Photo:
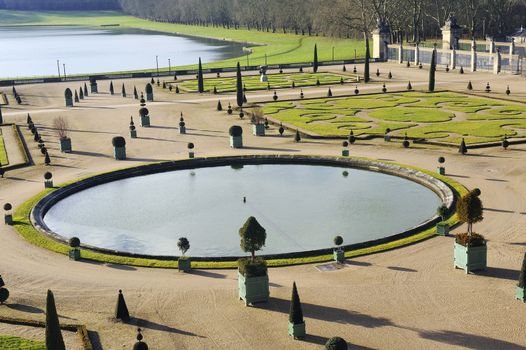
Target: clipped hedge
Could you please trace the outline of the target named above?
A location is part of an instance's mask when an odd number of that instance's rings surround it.
[[[253,277],[266,276],[268,268],[267,267],[267,261],[259,257],[254,260],[250,258],[243,258],[238,260],[238,265],[239,271],[243,276],[248,277]]]

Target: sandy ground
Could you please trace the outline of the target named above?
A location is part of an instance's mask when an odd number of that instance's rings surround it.
[[[145,340],[152,349],[319,349],[332,336],[342,336],[357,349],[526,349],[524,314],[525,306],[513,297],[526,244],[526,185],[526,146],[514,146],[506,151],[500,148],[471,151],[468,156],[460,156],[454,149],[422,148],[403,149],[398,145],[386,145],[381,140],[352,145],[350,154],[377,159],[386,159],[434,170],[438,156],[445,156],[447,173],[470,188],[481,188],[485,220],[474,228],[488,238],[488,271],[469,275],[453,268],[453,238],[437,237],[409,247],[351,260],[345,269],[332,272],[320,272],[312,265],[270,269],[271,299],[269,303],[247,308],[237,297],[236,270],[197,271],[184,275],[172,270],[139,268],[86,262],[70,262],[66,257],[29,245],[9,226],[0,226],[0,271],[11,293],[9,303],[24,305],[29,308],[0,307],[0,314],[15,317],[40,318],[29,310],[45,308],[45,295],[48,288],[54,290],[58,311],[64,321],[87,324],[97,349],[130,349],[134,342],[136,325],[143,327]],[[4,120],[24,124],[28,111],[41,131],[52,156],[52,167],[42,166],[43,158],[32,140],[28,141],[36,165],[8,173],[0,182],[0,201],[13,203],[15,207],[43,189],[43,172],[51,170],[56,183],[99,172],[154,161],[185,158],[187,142],[195,142],[197,156],[257,153],[340,154],[340,141],[305,141],[298,144],[293,142],[291,132],[281,139],[273,127],[265,138],[252,137],[249,122],[214,110],[219,96],[191,94],[169,94],[156,88],[156,103],[148,104],[153,128],[138,128],[139,139],[129,140],[128,127],[130,115],[139,124],[137,101],[107,94],[91,95],[72,110],[64,108],[63,92],[66,87],[77,88],[81,83],[44,84],[16,88],[28,104],[3,108]],[[464,91],[469,79],[480,92],[490,80],[495,96],[503,98],[508,83],[512,91],[511,99],[524,102],[526,95],[526,80],[519,76],[438,72],[438,88]],[[294,341],[286,334],[292,281],[297,282],[309,335],[304,341]],[[385,75],[391,69],[395,78],[388,82],[388,88],[404,88],[410,79],[415,89],[425,89],[428,71],[391,64],[372,65],[372,73],[378,66]],[[74,153],[59,154],[56,134],[50,128],[55,116],[65,116],[71,124]],[[123,289],[133,320],[130,326],[111,320],[119,289]],[[245,149],[235,150],[228,148],[228,128],[234,124],[243,125]],[[126,135],[128,161],[115,161],[112,157],[111,137]],[[177,126],[180,112],[184,113],[189,134],[179,136]],[[272,92],[247,93],[249,101],[272,99]],[[324,96],[327,88],[304,89],[306,96]],[[135,84],[142,91],[146,80],[124,81],[129,93]],[[381,80],[376,82],[359,88],[363,92],[381,90]],[[333,95],[352,92],[354,86],[334,86]],[[280,98],[297,96],[299,90],[280,90]],[[109,82],[100,81],[99,91],[108,91]],[[236,96],[220,95],[224,106]],[[123,82],[115,81],[117,92]]]

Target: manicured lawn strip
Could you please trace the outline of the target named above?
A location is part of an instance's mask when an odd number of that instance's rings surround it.
[[[33,227],[29,219],[32,208],[43,198],[48,194],[57,189],[46,189],[28,200],[18,207],[13,215],[14,221],[14,227],[21,236],[30,243],[37,246],[62,254],[67,255],[69,250],[68,246],[53,240]],[[100,253],[85,249],[81,249],[81,258],[107,263],[130,265],[134,266],[164,268],[177,268],[177,261],[173,261],[127,257]],[[434,227],[410,237],[368,248],[351,251],[346,252],[346,256],[350,257],[369,254],[395,248],[414,243],[433,236],[435,232]],[[276,259],[268,260],[268,266],[281,266],[321,262],[333,260],[332,254],[330,255],[325,255],[302,258]],[[383,162],[390,164],[395,164],[420,171],[437,178],[446,183],[454,191],[455,195],[467,193],[467,189],[461,184],[450,178],[436,174],[430,171],[410,166],[402,165],[391,162]],[[237,262],[192,261],[192,268],[213,269],[237,268]],[[458,222],[456,215],[452,215],[447,221],[451,226]],[[62,187],[88,177],[96,175],[96,174],[74,180],[61,185]]]
[[[9,163],[8,157],[7,153],[5,149],[5,145],[4,140],[2,135],[0,135],[0,162],[2,166],[8,165]]]
[[[34,341],[22,338],[12,336],[0,335],[0,349],[5,350],[46,350],[45,342],[41,341]]]
[[[361,40],[342,39],[327,37],[306,36],[291,34],[260,32],[254,30],[240,29],[226,29],[221,27],[185,25],[169,23],[153,22],[111,11],[79,12],[75,11],[53,12],[11,11],[0,10],[0,24],[5,25],[74,25],[97,26],[113,24],[117,24],[122,28],[130,28],[151,30],[169,33],[212,38],[242,42],[250,46],[252,42],[261,45],[252,48],[253,53],[249,55],[249,65],[265,65],[265,53],[269,64],[280,64],[306,62],[312,62],[314,44],[318,45],[318,56],[320,61],[327,61],[332,59],[332,48],[334,46],[335,60],[352,59],[356,48],[357,57],[364,57],[364,46]],[[242,65],[246,65],[246,56],[211,63],[204,63],[203,67],[234,67],[239,60]],[[188,66],[177,66],[177,62],[173,62],[177,69],[184,69],[195,68],[197,64]],[[168,71],[166,66],[162,71]]]
[[[374,118],[390,121],[423,123],[442,122],[447,122],[454,118],[454,114],[436,109],[428,110],[417,108],[395,107],[397,108],[385,108],[373,110],[368,112],[368,115]]]

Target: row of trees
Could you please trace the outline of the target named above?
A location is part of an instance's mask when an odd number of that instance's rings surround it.
[[[117,10],[121,8],[118,0],[57,0],[0,0],[0,9],[19,10],[47,10],[52,11],[75,10]]]
[[[133,15],[154,20],[189,24],[231,27],[241,26],[262,31],[290,32],[308,35],[320,34],[344,37],[358,37],[371,31],[379,20],[389,25],[393,30],[394,42],[400,38],[411,41],[420,41],[429,36],[438,36],[441,28],[450,15],[455,14],[461,25],[465,26],[466,37],[485,37],[486,35],[507,34],[522,25],[521,21],[526,15],[526,0],[344,0],[321,1],[309,0],[123,0],[119,0],[123,10]]]

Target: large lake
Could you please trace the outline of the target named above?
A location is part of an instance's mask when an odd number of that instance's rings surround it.
[[[192,245],[188,253],[192,256],[235,256],[244,255],[240,248],[238,231],[249,216],[254,216],[267,231],[267,243],[261,254],[281,253],[330,248],[334,236],[343,235],[345,244],[357,243],[393,235],[413,227],[434,216],[441,202],[438,196],[426,187],[405,179],[380,173],[338,167],[295,165],[248,165],[240,169],[220,167],[175,171],[125,179],[97,186],[72,195],[60,201],[47,212],[43,220],[49,228],[65,237],[77,236],[85,244],[128,252],[158,255],[179,255],[176,244],[179,237],[187,237]]]
[[[242,44],[218,40],[172,35],[164,33],[135,29],[126,29],[115,27],[98,28],[69,26],[25,26],[23,27],[0,27],[0,77],[57,76],[57,60],[60,60],[61,75],[63,70],[63,64],[66,64],[66,74],[76,74],[109,72],[146,69],[156,69],[156,55],[161,67],[167,67],[170,58],[172,67],[197,63],[199,56],[205,63],[243,55]]]

